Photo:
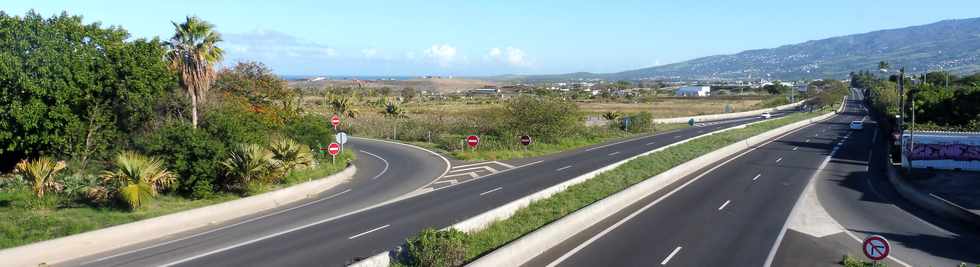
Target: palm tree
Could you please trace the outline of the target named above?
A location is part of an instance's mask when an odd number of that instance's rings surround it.
[[[880,61],[878,64],[879,70],[881,70],[883,72],[888,72],[886,71],[890,68],[890,64],[888,62],[884,61]]]
[[[282,137],[278,138],[275,138],[269,143],[268,150],[272,155],[273,162],[278,164],[275,168],[279,174],[284,175],[298,167],[309,167],[314,163],[313,156],[309,147],[289,138]]]
[[[161,160],[155,158],[144,156],[135,152],[129,151],[125,151],[116,156],[115,163],[116,171],[104,171],[101,177],[105,182],[114,186],[117,194],[132,210],[141,207],[150,197],[155,196],[163,188],[172,185],[176,180],[176,176],[164,168]]]
[[[190,16],[182,23],[172,22],[175,28],[175,35],[166,43],[170,50],[167,56],[170,63],[170,67],[179,73],[181,84],[188,93],[191,99],[192,109],[192,125],[196,128],[198,124],[198,105],[205,103],[207,93],[216,76],[214,64],[222,60],[223,50],[216,44],[222,41],[219,33],[213,30],[215,26],[197,17]]]
[[[45,192],[51,189],[57,189],[61,185],[54,180],[58,172],[65,168],[66,164],[62,161],[55,162],[49,157],[41,157],[32,161],[23,160],[16,165],[16,172],[23,174],[26,181],[31,184],[32,190],[38,198],[43,197]]]
[[[240,144],[230,151],[230,157],[222,162],[225,176],[230,179],[231,186],[240,186],[243,188],[252,182],[265,178],[280,165],[273,157],[274,155],[262,146],[254,144]]]

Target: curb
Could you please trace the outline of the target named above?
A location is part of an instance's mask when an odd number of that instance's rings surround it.
[[[977,228],[980,228],[980,215],[974,213],[962,207],[931,193],[922,191],[917,188],[900,175],[894,165],[885,167],[889,181],[893,186],[898,194],[913,204],[946,218],[958,220],[973,225]]]
[[[235,200],[128,223],[16,247],[0,250],[0,258],[5,266],[27,266],[50,265],[101,253],[199,228],[217,224],[280,207],[284,205],[310,198],[337,185],[349,181],[356,172],[356,166],[350,165],[341,172],[322,178],[281,189]]]
[[[836,113],[828,113],[817,117],[786,125],[749,138],[743,141],[732,144],[681,164],[579,210],[532,232],[499,248],[472,262],[466,266],[518,266],[524,264],[546,250],[555,246],[574,236],[582,230],[590,227],[629,206],[681,179],[700,170],[704,167],[775,137],[834,116]]]

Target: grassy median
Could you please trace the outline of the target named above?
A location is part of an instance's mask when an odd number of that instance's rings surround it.
[[[704,137],[633,160],[615,169],[603,173],[589,180],[571,187],[546,199],[537,201],[519,210],[510,218],[493,223],[483,230],[466,234],[465,251],[465,261],[469,262],[485,254],[564,216],[685,162],[728,145],[776,128],[823,114],[822,111],[812,113],[798,113],[749,126],[744,128]]]

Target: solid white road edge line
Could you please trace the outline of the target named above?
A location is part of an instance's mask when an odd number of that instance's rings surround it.
[[[223,230],[266,218],[272,216],[278,215],[286,212],[331,199],[351,191],[351,189],[347,189],[324,198],[309,202],[293,207],[243,221],[233,224],[224,226],[196,234],[172,240],[133,250],[129,250],[124,252],[103,257],[82,263],[81,265],[87,265],[109,259],[134,253],[182,241],[201,236]]]
[[[350,237],[347,239],[351,240],[367,234],[380,230],[386,228],[390,226],[390,224],[375,228],[362,233]]]
[[[666,265],[682,248],[683,247],[679,246],[673,250],[661,263],[661,265]]]
[[[374,180],[378,178],[384,174],[389,169],[389,165],[388,161],[381,157],[375,154],[362,150],[359,151],[361,152],[370,155],[379,159],[384,163],[384,167],[382,171],[370,179]]]
[[[738,158],[757,149],[769,144],[786,136],[807,128],[816,124],[810,124],[775,137],[765,142],[755,146],[751,146],[749,149],[730,158],[695,177],[639,209],[635,211],[606,229],[580,244],[551,263],[546,266],[551,267],[556,266],[579,251],[583,249],[589,245],[638,215],[694,182],[698,180],[702,177]]]
[[[495,188],[490,190],[479,194],[481,196],[494,192],[498,190],[502,189],[502,187],[497,187]]]

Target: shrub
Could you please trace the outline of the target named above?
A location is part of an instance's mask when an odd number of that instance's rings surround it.
[[[132,210],[139,208],[151,197],[156,196],[160,190],[173,184],[176,180],[175,176],[164,168],[162,162],[156,158],[148,157],[130,151],[126,151],[119,154],[114,161],[116,170],[112,171],[106,171],[100,176],[103,180],[110,184],[120,199]]]
[[[620,130],[625,130],[631,133],[635,133],[644,132],[650,130],[652,123],[653,118],[651,113],[647,112],[642,112],[634,114],[628,116],[624,116],[619,119],[619,126]],[[626,128],[624,122],[625,118],[629,118],[630,122],[629,126]]]
[[[508,136],[527,133],[544,142],[552,142],[564,136],[568,136],[574,133],[580,126],[580,113],[577,106],[572,102],[555,98],[525,96],[512,99],[506,103],[503,117],[508,119],[505,124],[507,133],[500,134],[500,136]]]
[[[308,146],[299,143],[289,138],[280,137],[278,138],[273,138],[268,147],[268,151],[272,154],[272,162],[277,166],[273,166],[276,170],[276,182],[290,172],[297,168],[306,168],[312,166],[314,162],[313,154]]]
[[[273,154],[263,147],[255,144],[239,144],[232,149],[229,153],[229,157],[221,163],[223,167],[224,174],[226,178],[226,185],[229,189],[247,192],[251,183],[256,182],[263,182],[262,180],[270,175],[274,169]]]
[[[100,188],[105,189],[101,184],[99,177],[87,174],[75,173],[76,174],[67,175],[62,178],[62,182],[64,186],[62,193],[63,196],[68,200],[76,202],[89,202],[93,204],[102,204],[104,199],[95,195],[91,196],[95,198],[90,198],[90,192],[95,188]],[[99,190],[94,190],[93,194]]]
[[[219,174],[220,164],[227,150],[223,143],[202,130],[192,128],[190,124],[179,122],[172,122],[140,138],[137,142],[137,146],[145,153],[156,156],[164,162],[166,168],[179,176],[175,186],[177,192],[183,195],[198,198],[208,197],[212,194],[216,180]]]
[[[311,147],[328,144],[333,141],[334,134],[328,118],[322,115],[312,114],[307,114],[296,118],[287,122],[284,128],[284,132],[288,137],[292,138],[301,143]]]
[[[44,197],[44,193],[51,190],[58,191],[62,188],[61,184],[56,181],[57,173],[64,169],[66,165],[63,161],[54,162],[50,157],[41,157],[30,161],[24,160],[16,165],[16,171],[22,175],[26,182],[30,184],[33,192],[38,198]]]
[[[466,243],[468,238],[466,233],[460,231],[452,228],[446,231],[439,231],[432,228],[428,228],[421,231],[414,239],[408,240],[408,249],[411,265],[416,266],[436,267],[459,266],[463,265],[466,255]]]
[[[261,144],[266,144],[267,141],[273,127],[271,123],[258,114],[247,109],[236,103],[225,103],[217,108],[206,113],[201,129],[210,134],[212,137],[222,141],[226,147],[231,147],[235,145],[244,143]]]

